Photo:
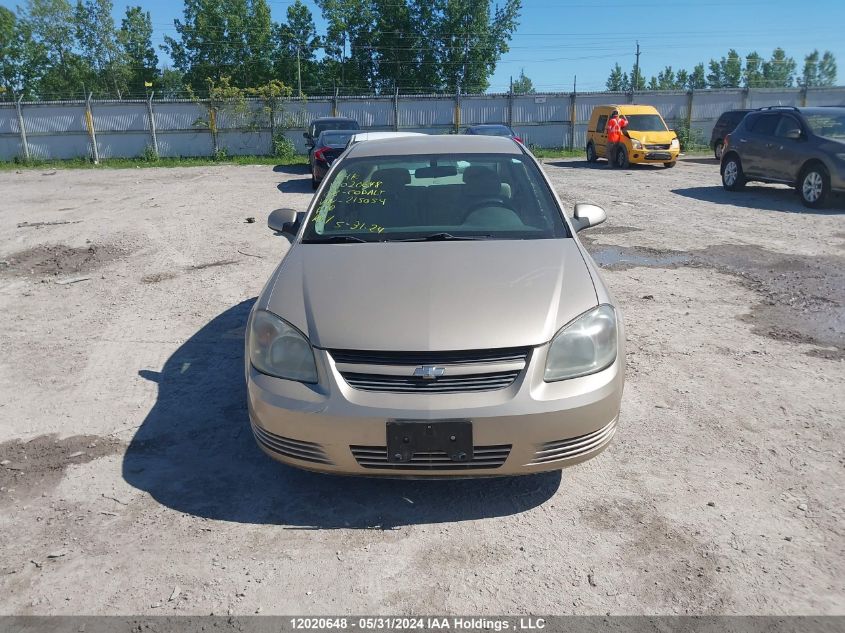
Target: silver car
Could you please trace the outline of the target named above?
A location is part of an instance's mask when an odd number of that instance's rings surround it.
[[[286,234],[292,244],[255,303],[247,324],[246,373],[250,421],[257,443],[270,457],[297,467],[341,474],[434,477],[516,475],[563,468],[596,456],[609,444],[617,428],[625,371],[624,337],[621,315],[590,257],[574,233],[606,220],[602,208],[576,204],[573,218],[568,218],[540,166],[525,147],[509,138],[478,136],[423,136],[364,142],[352,146],[331,169],[304,216],[289,209],[274,210],[268,222],[271,229]]]

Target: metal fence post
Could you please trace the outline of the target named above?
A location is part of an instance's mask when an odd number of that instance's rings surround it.
[[[338,114],[338,88],[335,88],[334,94],[332,98],[332,116],[337,118]]]
[[[747,107],[748,99],[750,91],[749,87],[745,87],[741,92],[741,109],[746,109]]]
[[[153,150],[157,159],[160,155],[157,140],[157,133],[156,129],[155,116],[152,105],[152,101],[154,93],[152,91],[147,102],[147,110],[149,122],[149,127]]]
[[[94,121],[91,106],[91,101],[92,93],[89,93],[86,103],[86,108],[85,115],[89,136],[92,146],[92,156],[94,164],[99,164],[99,156]]]
[[[806,107],[808,99],[808,86],[804,85],[801,90],[800,97],[800,103],[801,107]]]
[[[508,99],[507,103],[508,111],[508,127],[513,128],[513,105],[514,99],[513,86],[511,82],[508,94]]]
[[[461,97],[460,88],[458,88],[455,95],[454,102],[454,118],[453,116],[454,133],[458,134],[460,130],[461,120]]]
[[[398,86],[395,89],[393,101],[393,127],[394,131],[399,131],[399,91]]]
[[[691,131],[692,119],[693,106],[694,94],[694,89],[689,89],[687,96],[687,102],[686,123],[686,127]]]
[[[24,160],[28,162],[30,159],[30,155],[22,111],[22,107],[21,103],[23,96],[22,94],[16,102],[17,116]]]
[[[570,128],[569,149],[570,151],[574,150],[575,145],[576,125],[576,98],[577,100],[576,92],[573,91],[570,95]]]

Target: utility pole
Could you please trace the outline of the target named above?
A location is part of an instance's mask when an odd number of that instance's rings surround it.
[[[636,93],[638,86],[639,72],[639,68],[640,48],[638,40],[636,43],[636,57],[634,73],[634,79],[632,83],[632,94]]]
[[[302,98],[301,79],[300,55],[300,46],[297,42],[297,72],[298,94],[299,98]]]

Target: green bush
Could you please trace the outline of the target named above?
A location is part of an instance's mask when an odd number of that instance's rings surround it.
[[[273,139],[273,155],[277,158],[289,161],[293,159],[296,155],[296,149],[292,141],[282,133],[277,133]]]
[[[156,162],[159,160],[159,156],[154,147],[150,144],[145,146],[145,147],[142,153],[142,159],[146,162]]]
[[[224,148],[221,147],[215,150],[212,157],[214,161],[221,162],[227,161],[229,158],[228,151]]]
[[[705,149],[707,145],[704,141],[700,130],[689,127],[686,122],[680,122],[675,128],[680,144],[680,148],[682,152]]]

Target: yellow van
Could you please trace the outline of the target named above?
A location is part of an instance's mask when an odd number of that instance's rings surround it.
[[[624,129],[620,143],[612,165],[624,169],[630,164],[651,163],[661,163],[668,168],[674,167],[680,150],[679,142],[675,131],[669,130],[661,115],[653,106],[628,104],[626,105],[607,105],[597,106],[593,109],[587,130],[586,151],[588,162],[595,162],[600,158],[607,158],[607,142],[606,123],[614,110],[628,119],[628,126]]]

